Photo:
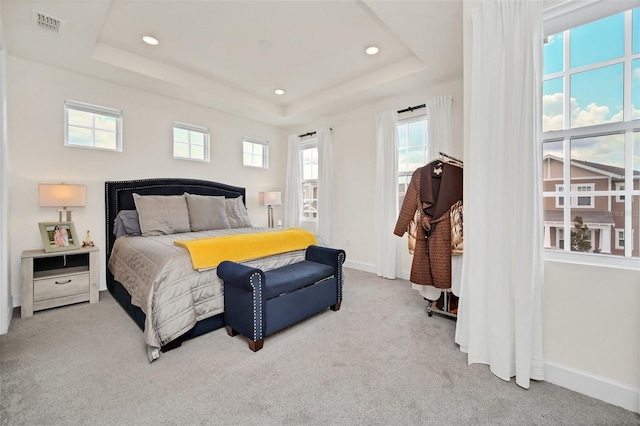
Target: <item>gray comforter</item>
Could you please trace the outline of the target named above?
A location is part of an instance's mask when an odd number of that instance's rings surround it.
[[[200,272],[193,269],[190,255],[186,249],[173,244],[173,240],[185,240],[240,233],[249,233],[271,231],[275,229],[267,228],[240,228],[236,229],[196,232],[148,237],[121,237],[116,240],[110,257],[108,266],[115,279],[123,285],[132,297],[132,304],[140,307],[146,316],[144,335],[150,362],[159,356],[159,348],[180,336],[192,328],[198,321],[224,312],[223,282],[218,278],[216,268]],[[271,269],[304,260],[304,250],[242,262],[248,265],[265,270]]]

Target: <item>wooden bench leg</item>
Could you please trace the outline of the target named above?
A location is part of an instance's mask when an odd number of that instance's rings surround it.
[[[250,349],[254,352],[258,351],[258,350],[262,349],[264,342],[264,338],[257,341],[255,341],[249,340],[248,342]]]
[[[330,305],[330,309],[333,311],[338,311],[340,308],[341,302],[339,302],[335,304],[331,306]]]
[[[226,331],[229,336],[233,337],[239,334],[239,332],[238,332],[231,327],[227,325],[228,326],[225,326]]]

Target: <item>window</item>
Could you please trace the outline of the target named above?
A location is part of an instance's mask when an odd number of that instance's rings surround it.
[[[81,147],[117,151],[122,151],[122,111],[114,109],[103,107],[67,100],[64,105],[65,125],[65,146]]]
[[[314,139],[301,142],[302,181],[302,194],[303,200],[302,219],[315,221],[317,217],[318,183],[318,151],[317,140]]]
[[[545,229],[545,248],[552,250],[585,252],[629,258],[640,256],[637,242],[624,245],[624,235],[631,236],[631,229],[638,227],[638,199],[640,194],[640,43],[633,37],[640,32],[640,9],[625,11],[545,37],[544,54],[542,114],[543,144],[543,197]],[[565,236],[571,235],[571,244],[564,244]],[[557,244],[552,243],[557,236]]]
[[[177,159],[186,159],[200,161],[209,162],[210,158],[209,151],[209,129],[202,127],[182,123],[174,122],[173,127],[173,156]]]
[[[578,208],[590,208],[594,207],[593,202],[594,197],[590,196],[578,196],[576,197],[571,197],[571,207]],[[594,188],[594,184],[571,184],[571,193],[580,192],[591,192]],[[556,198],[556,207],[560,207],[564,206],[564,197],[560,196]],[[556,185],[556,192],[563,193],[564,189],[564,185]]]
[[[405,193],[410,182],[412,174],[416,169],[425,165],[427,161],[428,151],[428,137],[426,116],[423,115],[406,119],[399,121],[397,127],[398,133],[399,157],[398,171],[399,175],[398,180],[398,206],[401,207]]]
[[[618,191],[624,191],[625,187],[624,182],[615,182],[615,190]],[[616,195],[616,202],[624,202],[625,196],[623,195]]]
[[[243,140],[243,165],[249,167],[268,168],[268,150],[269,146],[267,141],[245,137]]]
[[[624,229],[616,229],[615,232],[615,248],[624,250],[625,242]]]

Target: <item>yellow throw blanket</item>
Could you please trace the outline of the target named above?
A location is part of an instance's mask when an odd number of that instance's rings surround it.
[[[175,240],[174,244],[186,248],[190,253],[194,270],[201,270],[210,269],[216,267],[223,261],[227,260],[239,262],[292,251],[306,249],[309,245],[318,244],[315,235],[302,229],[291,228],[286,230],[248,234],[229,235],[191,240]]]

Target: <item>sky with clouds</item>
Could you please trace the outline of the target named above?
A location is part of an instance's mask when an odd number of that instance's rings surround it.
[[[564,119],[563,111],[565,102],[564,81],[568,81],[570,85],[569,102],[570,128],[623,121],[624,96],[631,96],[632,109],[631,114],[632,119],[640,119],[640,58],[636,54],[640,53],[640,7],[632,11],[632,54],[637,56],[631,63],[632,82],[631,93],[624,92],[624,65],[625,43],[624,12],[570,30],[570,46],[565,55],[565,35],[561,33],[548,37],[544,49],[543,117],[543,131],[558,130],[563,129]],[[572,158],[622,167],[624,163],[624,135],[612,135],[572,141]],[[634,169],[640,170],[640,134],[636,133],[634,140]],[[560,144],[545,144],[545,153],[553,153]],[[563,71],[571,71],[566,77]],[[603,64],[594,68],[594,64]]]

